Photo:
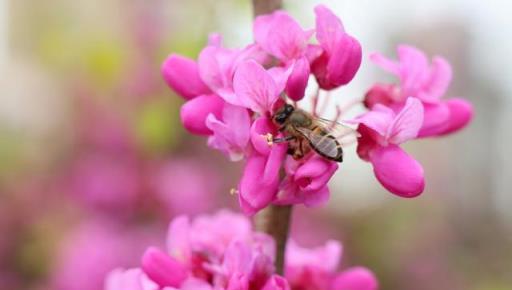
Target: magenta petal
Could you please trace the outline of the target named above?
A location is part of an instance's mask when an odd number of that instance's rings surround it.
[[[200,77],[197,63],[191,59],[175,54],[171,54],[164,62],[162,65],[161,70],[163,77],[169,86],[177,93],[187,99],[191,99],[197,96],[210,93],[211,92],[203,82]]]
[[[424,173],[421,164],[414,159],[399,147],[395,145],[390,145],[385,147],[377,146],[370,152],[369,157],[374,169],[375,176],[384,187],[391,192],[402,197],[415,197],[422,193],[424,189]]]
[[[231,161],[237,161],[242,159],[246,152],[246,149],[249,141],[250,135],[251,120],[248,110],[245,108],[232,105],[225,102],[222,114],[222,120],[217,119],[213,114],[208,115],[206,121],[206,125],[214,134],[208,138],[208,145],[213,148],[221,151],[229,157]]]
[[[310,71],[310,66],[308,60],[304,57],[299,59],[295,62],[293,66],[293,70],[287,82],[285,91],[288,96],[293,100],[297,101],[301,100],[304,96],[305,92],[308,82]]]
[[[319,189],[314,191],[304,192],[304,205],[308,207],[313,207],[323,205],[325,205],[328,201],[330,197],[330,191],[327,185],[324,185],[323,187]]]
[[[186,268],[167,254],[156,248],[150,247],[145,252],[142,258],[142,268],[148,277],[160,286],[164,287],[168,286],[173,287],[177,287],[185,280],[188,275]]]
[[[331,84],[335,86],[345,85],[353,79],[360,66],[362,58],[362,50],[358,41],[346,33],[334,47],[327,65],[327,77]]]
[[[323,5],[319,5],[314,8],[316,19],[316,37],[323,48],[325,50],[331,53],[336,45],[342,38],[345,34],[343,25],[340,19],[329,9]]]
[[[290,290],[290,287],[287,280],[286,279],[282,277],[277,275],[274,275],[268,279],[265,285],[262,289],[263,290]]]
[[[452,71],[451,66],[447,60],[441,57],[434,57],[431,65],[430,72],[430,76],[428,80],[425,85],[426,92],[422,93],[421,99],[424,101],[436,101],[440,99],[445,93],[451,81],[452,77]]]
[[[282,144],[280,145],[274,145],[268,156],[255,153],[248,158],[247,162],[239,187],[241,203],[244,209],[250,209],[250,211],[246,211],[247,214],[251,214],[267,206],[274,198],[277,192],[279,184],[279,170],[286,155],[287,146]]]
[[[335,290],[376,290],[378,287],[378,283],[376,278],[374,274],[369,270],[363,267],[354,267],[346,270],[339,274],[334,280],[330,289]]]
[[[364,125],[368,128],[374,131],[378,134],[384,137],[388,134],[388,129],[394,119],[394,112],[389,108],[379,104],[376,104],[371,111],[365,113],[359,116],[355,119],[348,122],[355,123],[359,123]]]
[[[395,144],[399,144],[417,137],[419,131],[422,126],[424,117],[424,109],[422,104],[420,100],[416,98],[409,97],[406,102],[404,106],[401,110],[396,116],[393,122],[388,129],[387,138],[389,142]]]
[[[224,103],[223,99],[213,94],[208,95],[202,95],[186,102],[181,108],[180,114],[181,120],[185,128],[190,132],[195,134],[204,135],[209,135],[213,133],[206,125],[206,119],[209,114],[212,114],[220,119]]]
[[[450,112],[450,116],[447,127],[442,133],[442,135],[452,133],[463,128],[470,122],[473,117],[473,108],[472,104],[467,101],[463,99],[457,98],[453,98],[446,101],[448,107]]]
[[[259,16],[255,19],[253,29],[255,40],[263,49],[272,55],[283,61],[299,57],[305,50],[310,33],[304,31],[297,22],[284,11],[277,11],[271,14]]]
[[[375,52],[375,53],[370,54],[369,59],[378,66],[387,71],[398,76],[400,71],[400,68],[398,63],[394,61],[391,60],[380,53]]]
[[[450,115],[450,110],[445,102],[439,102],[434,104],[428,103],[424,103],[424,119],[422,127],[419,132],[418,137],[425,137],[437,135],[441,134],[446,128],[449,121]]]
[[[259,153],[263,155],[268,155],[270,152],[272,147],[269,145],[265,135],[269,133],[274,135],[276,131],[275,125],[273,125],[272,121],[268,118],[264,117],[260,117],[254,121],[251,130],[251,141],[254,148]]]
[[[234,91],[239,99],[250,109],[263,115],[271,110],[273,104],[277,99],[279,94],[277,84],[271,76],[261,65],[254,61],[250,60],[239,65],[234,75],[233,84]]]
[[[335,162],[324,159],[326,158],[316,157],[316,156],[311,158],[299,167],[295,173],[294,179],[301,187],[302,191],[315,191],[320,189],[325,186],[335,172],[338,168],[338,164]]]

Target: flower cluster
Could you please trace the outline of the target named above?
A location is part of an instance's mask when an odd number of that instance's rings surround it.
[[[415,160],[402,150],[398,145],[411,139],[445,135],[456,131],[467,125],[473,116],[473,109],[470,103],[463,99],[453,98],[445,101],[440,99],[445,93],[451,81],[452,73],[451,66],[443,57],[434,57],[430,66],[425,54],[412,46],[400,45],[398,49],[399,62],[395,62],[377,53],[370,55],[371,60],[384,69],[399,77],[400,84],[382,84],[378,83],[372,86],[365,96],[364,105],[371,110],[353,121],[360,124],[358,129],[362,136],[358,142],[358,153],[361,158],[370,162],[373,166],[376,177],[385,188],[401,197],[415,197],[424,191],[424,176],[422,166]]]
[[[225,211],[221,211],[211,216],[201,216],[192,221],[185,217],[178,217],[171,223],[167,240],[167,252],[154,247],[147,249],[142,258],[141,267],[127,270],[119,269],[112,271],[106,281],[105,290],[148,290],[167,289],[197,290],[230,289],[237,290],[252,289],[256,290],[331,289],[371,290],[377,289],[377,281],[373,274],[364,267],[353,267],[337,273],[338,264],[341,256],[341,245],[335,241],[329,241],[324,246],[313,249],[303,249],[290,240],[286,254],[285,276],[275,274],[273,264],[275,248],[272,238],[263,233],[253,232],[250,221],[244,216]]]
[[[305,30],[291,17],[283,11],[257,17],[254,22],[253,30],[255,42],[242,49],[229,49],[221,46],[221,38],[217,35],[212,35],[207,46],[201,51],[197,62],[178,55],[170,55],[162,66],[163,75],[169,86],[188,101],[181,107],[181,119],[186,129],[192,133],[208,136],[208,145],[223,152],[233,161],[245,159],[245,169],[237,190],[242,208],[247,214],[252,214],[272,203],[286,204],[297,203],[312,205],[327,201],[329,194],[327,183],[338,167],[336,163],[312,154],[298,161],[287,156],[287,144],[276,144],[269,146],[263,135],[279,136],[278,128],[272,121],[271,116],[286,95],[292,101],[302,100],[310,75],[314,75],[321,89],[330,90],[346,84],[352,79],[360,66],[362,52],[358,41],[346,32],[340,20],[327,7],[319,6],[315,8],[316,18],[316,30]],[[284,167],[286,177],[281,180],[279,172]],[[317,45],[309,41],[316,33]]]
[[[253,25],[254,42],[241,49],[229,49],[222,46],[219,34],[211,35],[208,44],[201,52],[197,61],[173,54],[169,56],[162,66],[163,77],[172,89],[188,101],[181,107],[181,119],[185,128],[192,133],[208,136],[208,146],[221,151],[233,161],[245,160],[245,169],[237,190],[241,207],[248,214],[253,214],[271,203],[284,205],[302,203],[308,206],[324,203],[329,197],[328,182],[339,165],[312,152],[297,160],[288,155],[288,143],[270,144],[263,136],[283,137],[283,133],[272,120],[273,114],[287,102],[297,102],[304,98],[310,76],[314,76],[319,90],[328,91],[347,84],[353,79],[361,64],[362,50],[358,41],[346,32],[340,19],[323,5],[315,7],[316,29],[305,30],[286,12],[280,11],[257,17]],[[371,162],[377,178],[386,189],[399,196],[414,197],[424,190],[423,170],[420,164],[401,149],[400,144],[411,139],[451,133],[465,126],[472,117],[472,107],[462,99],[440,100],[451,79],[451,66],[443,59],[437,56],[430,67],[424,53],[410,47],[400,46],[397,64],[376,53],[371,57],[378,65],[400,77],[400,84],[376,84],[367,93],[363,103],[370,111],[349,122],[357,125],[361,137],[358,141],[358,154],[363,160]],[[315,103],[312,115],[318,117]],[[311,41],[314,35],[317,42]]]

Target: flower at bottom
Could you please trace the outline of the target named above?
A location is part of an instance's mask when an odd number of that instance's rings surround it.
[[[159,289],[174,290],[244,290],[253,289],[258,290],[339,289],[362,290],[373,290],[377,288],[377,280],[370,271],[362,267],[355,267],[339,273],[336,270],[341,252],[341,246],[338,242],[330,241],[323,247],[312,249],[301,248],[291,240],[286,255],[285,276],[276,275],[274,267],[275,247],[273,239],[268,235],[254,231],[248,218],[242,215],[220,210],[217,214],[209,216],[201,216],[192,221],[185,217],[178,217],[170,225],[166,252],[153,247],[148,248],[142,258],[141,267],[127,270],[114,269],[107,278],[105,284],[105,290],[155,290]]]

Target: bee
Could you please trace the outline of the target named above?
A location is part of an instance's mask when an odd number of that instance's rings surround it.
[[[357,135],[357,131],[349,127],[337,122],[315,117],[303,110],[296,108],[290,104],[286,104],[278,109],[272,117],[273,122],[279,127],[279,131],[284,133],[284,138],[276,138],[269,140],[272,143],[277,143],[288,142],[288,153],[296,160],[303,158],[312,150],[328,160],[339,162],[343,162],[343,150],[339,139],[349,135]],[[339,136],[335,137],[336,132],[341,133]]]

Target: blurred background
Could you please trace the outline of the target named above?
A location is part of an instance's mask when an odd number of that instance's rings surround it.
[[[0,0],[0,289],[100,290],[105,272],[117,266],[136,266],[145,246],[163,243],[168,221],[175,215],[209,212],[221,207],[237,208],[236,197],[228,194],[240,176],[241,164],[228,162],[220,153],[207,148],[206,139],[192,136],[182,129],[178,114],[182,101],[166,87],[160,76],[160,64],[171,51],[195,58],[211,32],[221,32],[228,46],[240,46],[251,41],[252,12],[249,0],[165,0],[100,0],[76,1],[54,0]],[[460,133],[448,137],[411,142],[405,148],[424,165],[427,181],[426,193],[412,200],[393,197],[376,182],[369,164],[358,160],[352,147],[331,185],[332,196],[328,207],[311,210],[298,207],[294,213],[293,235],[303,246],[319,245],[327,239],[340,239],[344,245],[343,266],[361,264],[373,269],[381,282],[381,289],[442,289],[499,290],[512,289],[512,155],[508,154],[512,145],[512,57],[512,6],[509,2],[467,0],[285,1],[285,8],[306,27],[314,27],[313,6],[323,2],[341,17],[347,30],[361,41],[365,57],[362,67],[352,84],[331,94],[342,103],[351,98],[360,97],[373,82],[388,80],[389,76],[371,64],[366,57],[370,52],[379,51],[394,57],[396,44],[410,43],[428,52],[445,56],[454,65],[454,80],[447,96],[464,96],[473,102],[476,112],[474,122]]]

